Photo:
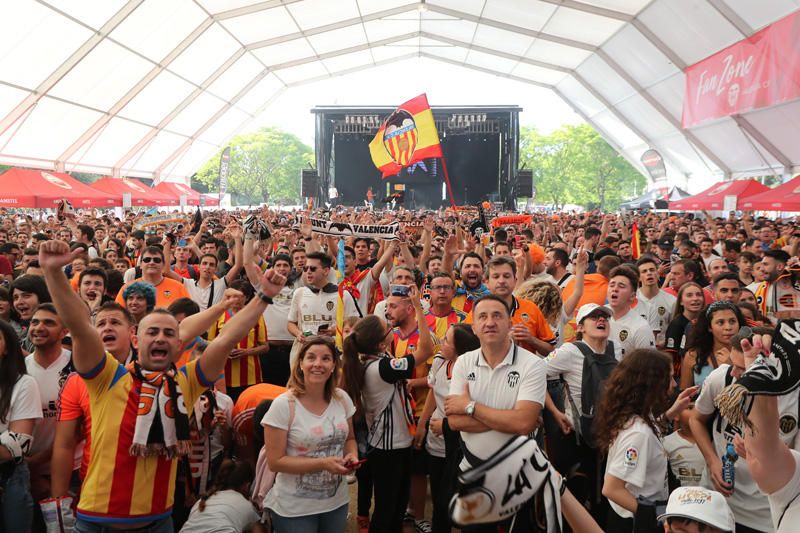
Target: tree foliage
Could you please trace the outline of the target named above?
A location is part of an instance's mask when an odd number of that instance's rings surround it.
[[[520,161],[533,171],[535,184],[537,188],[537,203],[553,204],[559,209],[566,204],[575,204],[607,210],[616,209],[619,204],[644,189],[646,179],[589,126],[585,124],[578,126],[566,125],[549,135],[543,135],[533,128],[522,128],[520,146]]]
[[[234,197],[235,203],[256,204],[263,202],[278,203],[298,203],[300,196],[300,177],[302,168],[313,162],[313,151],[296,136],[274,128],[263,128],[255,132],[238,135],[231,140],[231,156],[227,191]],[[210,192],[218,192],[218,181],[219,163],[222,149],[197,171],[195,179],[208,186]]]

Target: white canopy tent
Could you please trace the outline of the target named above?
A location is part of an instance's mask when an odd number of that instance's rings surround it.
[[[661,151],[669,174],[710,183],[722,177],[792,173],[800,164],[800,100],[683,130],[680,121],[685,84],[682,69],[800,8],[800,0],[422,0],[18,0],[0,3],[0,17],[5,23],[0,48],[0,164],[177,180],[188,177],[232,136],[243,129],[285,89],[413,57],[423,57],[553,90],[640,170],[639,156],[650,147]]]

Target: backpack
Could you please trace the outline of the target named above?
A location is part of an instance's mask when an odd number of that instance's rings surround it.
[[[599,404],[601,396],[605,388],[605,382],[618,364],[615,356],[614,345],[612,341],[608,341],[605,352],[601,355],[596,353],[585,342],[577,341],[572,343],[580,350],[584,357],[582,373],[581,390],[581,398],[582,404],[580,412],[577,408],[568,385],[564,380],[568,399],[571,406],[576,424],[576,431],[585,444],[591,448],[596,448],[597,444],[593,434],[592,427],[596,409]]]
[[[258,456],[254,480],[251,489],[251,501],[259,511],[264,512],[263,504],[267,494],[273,486],[276,478],[276,473],[272,472],[268,465],[266,457],[266,447],[262,446]],[[295,414],[295,407],[296,397],[290,392],[288,397],[289,413],[289,418],[287,426],[287,438],[294,420]]]

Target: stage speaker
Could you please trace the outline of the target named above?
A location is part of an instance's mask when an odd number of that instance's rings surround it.
[[[514,197],[533,197],[533,175],[531,170],[519,170],[515,178]]]
[[[316,197],[319,190],[319,177],[315,169],[303,169],[301,176],[301,196],[305,198]]]

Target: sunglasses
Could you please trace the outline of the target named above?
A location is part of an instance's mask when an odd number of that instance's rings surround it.
[[[319,268],[316,266],[305,266],[302,268],[303,272],[317,272],[315,271]]]
[[[454,287],[451,285],[434,285],[430,286],[430,290],[435,290],[444,291],[452,289]]]
[[[159,257],[143,257],[141,260],[142,263],[150,263],[152,262],[158,264],[162,263],[162,259]]]

